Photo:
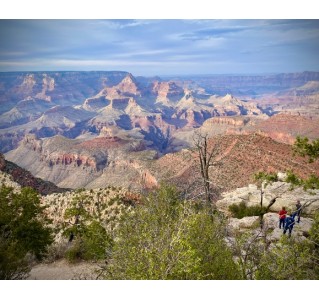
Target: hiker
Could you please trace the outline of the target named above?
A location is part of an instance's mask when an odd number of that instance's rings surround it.
[[[279,227],[281,230],[281,225],[284,229],[285,220],[287,213],[287,212],[285,208],[286,207],[281,207],[283,208],[279,211]]]
[[[285,218],[284,229],[283,234],[286,234],[287,230],[289,231],[289,237],[291,237],[292,230],[295,223],[294,216],[295,215],[291,213],[290,215]]]
[[[296,216],[298,217],[297,219],[297,223],[301,222],[300,221],[301,210],[302,204],[301,206],[300,200],[297,200],[296,207]]]

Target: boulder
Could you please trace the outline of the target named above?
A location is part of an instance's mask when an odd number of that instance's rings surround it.
[[[267,234],[267,240],[270,242],[274,242],[279,241],[283,234],[283,229],[279,229],[278,227],[276,228],[272,231]]]
[[[228,226],[228,228],[231,232],[239,230],[241,231],[247,229],[252,229],[257,227],[258,225],[259,227],[259,217],[257,216],[252,216],[250,217],[245,217],[241,219],[234,218],[230,218]]]
[[[286,173],[278,172],[277,175],[278,180],[284,182],[286,180],[287,176],[287,174]]]
[[[276,213],[266,213],[268,214],[264,214],[263,219],[264,229],[274,229],[279,227],[279,215]]]

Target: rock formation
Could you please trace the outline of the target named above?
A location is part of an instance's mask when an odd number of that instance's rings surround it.
[[[144,149],[143,145],[135,141],[125,140],[115,136],[110,136],[100,137],[89,140],[83,140],[79,139],[75,140],[68,139],[62,136],[57,136],[43,140],[37,139],[35,135],[27,135],[18,148],[12,151],[6,155],[8,159],[16,162],[20,165],[28,169],[34,174],[39,177],[53,182],[62,187],[75,188],[86,187],[90,188],[103,187],[107,185],[123,186],[135,188],[150,188],[157,185],[156,179],[143,167],[140,156],[147,155],[148,152]]]
[[[59,193],[67,190],[58,187],[51,182],[45,181],[39,178],[35,178],[31,173],[13,163],[9,161],[5,160],[4,156],[0,152],[0,171],[5,180],[1,182],[7,185],[17,187],[17,186],[27,187],[31,187],[41,194],[45,195],[53,193]],[[8,177],[9,177],[17,184],[13,185],[6,182]]]
[[[155,186],[160,180],[173,177],[173,181],[186,185],[199,179],[195,171],[196,159],[191,153],[185,164],[180,158],[188,151],[167,155],[191,147],[193,134],[198,128],[212,137],[224,135],[216,138],[221,146],[219,160],[225,165],[212,170],[212,179],[216,186],[216,192],[243,186],[249,182],[252,171],[284,171],[288,168],[295,168],[301,173],[308,173],[308,169],[301,170],[302,162],[291,158],[289,148],[273,141],[292,143],[297,135],[306,135],[312,139],[318,136],[318,117],[304,114],[308,111],[316,115],[319,73],[312,72],[259,76],[206,76],[166,78],[137,78],[127,72],[19,72],[19,73],[0,73],[0,149],[8,158],[26,168],[35,175],[50,180],[63,187],[84,186],[99,187],[106,183],[118,184],[122,177],[124,186]],[[149,158],[144,161],[143,155]],[[229,178],[233,179],[229,185]]]
[[[161,103],[168,106],[172,106],[173,105],[175,101],[179,100],[183,97],[184,93],[183,89],[177,85],[176,84],[176,83],[172,81],[164,82],[155,81],[152,88],[152,92],[156,95],[156,103]]]

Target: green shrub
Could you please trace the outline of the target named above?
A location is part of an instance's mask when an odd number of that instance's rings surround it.
[[[68,261],[75,262],[80,259],[89,260],[107,259],[106,254],[112,246],[112,240],[109,233],[107,231],[102,225],[101,220],[101,215],[98,213],[91,213],[84,204],[87,202],[86,196],[82,195],[74,198],[70,207],[66,209],[64,216],[67,220],[64,225],[63,235],[67,238],[73,237],[71,246],[66,252],[66,257]]]
[[[229,206],[229,209],[232,214],[233,217],[236,218],[240,219],[244,217],[251,216],[259,216],[265,213],[266,213],[266,208],[264,207],[261,208],[259,205],[251,206],[248,207],[244,202],[239,203],[241,204],[233,204]]]
[[[266,181],[267,185],[269,183],[278,181],[278,177],[276,173],[270,173],[260,172],[254,175],[254,179],[258,181],[258,180],[262,181]]]
[[[82,259],[83,257],[83,250],[81,246],[81,241],[79,240],[75,240],[72,246],[67,250],[66,250],[65,254],[65,258],[71,263],[75,263]]]
[[[319,189],[319,177],[315,176],[317,175],[312,174],[309,178],[304,181],[304,190],[313,189]]]
[[[319,177],[315,176],[317,175],[312,174],[306,179],[302,179],[300,178],[295,174],[291,171],[288,171],[287,174],[286,182],[291,184],[291,190],[295,188],[296,187],[302,186],[304,190],[308,190],[319,189]]]
[[[319,139],[313,140],[314,141],[309,141],[309,139],[310,138],[297,136],[296,140],[293,146],[294,153],[303,157],[308,157],[309,163],[313,163],[315,160],[319,158]]]
[[[108,258],[106,254],[111,247],[113,242],[111,238],[104,227],[99,222],[95,220],[90,223],[87,227],[86,234],[82,238],[82,258],[86,260],[99,260]]]
[[[183,280],[194,279],[241,279],[237,265],[233,260],[230,251],[225,242],[223,233],[225,232],[221,220],[212,219],[207,208],[200,209],[189,202],[181,200],[180,196],[174,188],[169,186],[164,186],[157,191],[148,195],[143,201],[143,205],[137,206],[134,210],[134,214],[127,214],[118,227],[117,236],[114,243],[112,258],[105,270],[105,279],[119,279],[132,280],[141,279],[148,280],[179,279]]]
[[[263,280],[318,280],[319,270],[317,262],[318,260],[318,255],[314,250],[314,245],[308,240],[299,241],[293,238],[289,238],[286,236],[282,236],[281,240],[277,243],[273,243],[271,248],[263,254],[262,258],[257,267],[256,279]]]
[[[52,230],[48,227],[50,220],[45,216],[44,211],[45,208],[41,206],[39,196],[32,188],[22,188],[20,192],[14,192],[12,187],[1,186],[0,191],[0,279],[22,279],[26,277],[29,270],[29,263],[26,256],[34,256],[38,259],[42,259],[45,255],[47,251],[47,247],[53,242]]]

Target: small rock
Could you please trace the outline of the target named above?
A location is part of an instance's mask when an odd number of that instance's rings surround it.
[[[287,174],[286,173],[278,172],[277,175],[279,181],[284,182],[286,180],[287,176]]]

